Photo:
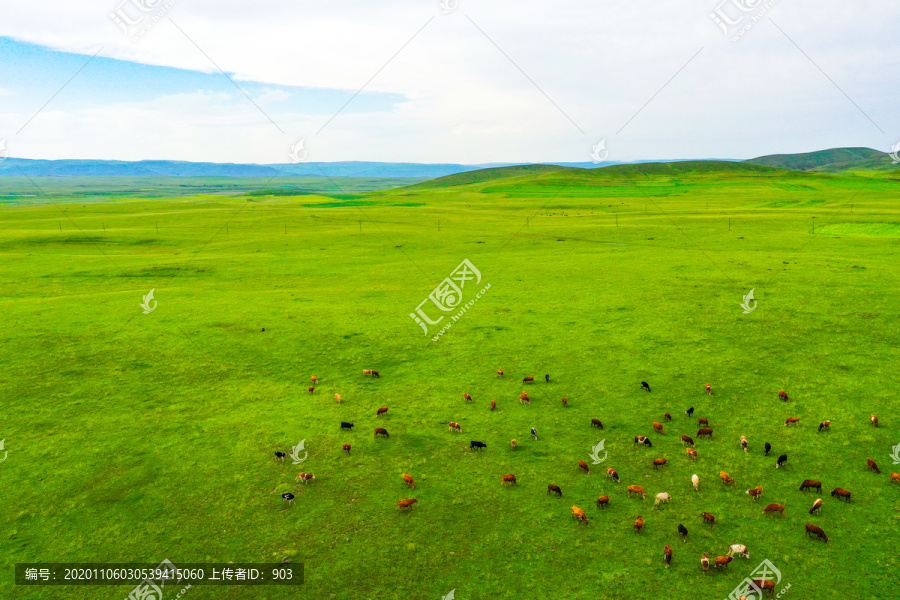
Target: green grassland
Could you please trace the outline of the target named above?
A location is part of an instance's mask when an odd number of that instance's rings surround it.
[[[0,405],[0,435],[9,454],[0,465],[0,597],[15,599],[121,599],[134,587],[14,587],[12,565],[23,562],[303,562],[307,573],[303,587],[191,587],[183,599],[439,599],[454,589],[456,599],[724,598],[766,557],[781,570],[787,599],[895,599],[898,595],[900,486],[889,482],[892,447],[900,443],[897,379],[900,188],[889,173],[829,175],[729,163],[682,163],[597,169],[523,168],[463,175],[381,192],[297,196],[270,183],[212,194],[192,188],[155,199],[84,189],[33,198],[0,209],[3,401]],[[490,289],[435,343],[409,315],[464,258],[476,265]],[[703,551],[717,557],[735,543],[748,545],[752,557],[705,576],[698,566]],[[678,434],[696,435],[697,423],[683,415],[689,405],[715,429],[713,440],[697,440],[698,462],[688,462]],[[821,479],[825,504],[819,516],[806,514],[818,494],[797,491],[805,478]],[[303,465],[277,462],[272,454],[304,441],[309,454]],[[585,475],[576,467],[603,438],[609,458]],[[831,540],[827,544],[804,538],[804,523],[820,524]],[[518,403],[525,375],[536,375],[531,406]],[[827,492],[838,485],[853,491],[852,503],[838,503]],[[148,315],[137,305],[152,288],[159,305]],[[738,305],[752,287],[758,306],[748,315]],[[769,501],[786,504],[784,517],[761,514]],[[585,509],[591,523],[583,527],[570,515],[573,504]],[[664,412],[673,413],[663,436],[651,430]],[[643,485],[648,499],[627,498],[625,486]],[[397,514],[398,499],[418,497],[410,511]],[[666,490],[672,502],[655,509],[652,496]],[[301,469],[317,477],[306,487],[294,481]],[[672,568],[663,567],[663,545],[674,547]],[[635,435],[651,436],[654,448],[634,447]],[[757,503],[743,492],[758,484],[765,492]],[[717,516],[714,529],[702,524],[701,510]],[[717,476],[723,469],[737,481],[726,489]],[[450,433],[442,422],[460,421],[464,434]],[[593,503],[603,493],[613,500],[604,512]],[[550,482],[562,487],[562,499],[545,494]],[[866,470],[869,456],[881,464],[881,476]],[[470,439],[487,443],[485,452],[469,452]],[[605,478],[607,465],[619,471],[621,484]],[[679,522],[691,530],[687,544],[677,537]],[[390,439],[373,439],[375,426],[387,427]],[[518,485],[501,487],[505,473],[516,473]],[[638,514],[647,522],[642,534],[631,531]],[[403,472],[416,478],[416,490],[405,489]],[[296,493],[295,505],[282,505],[284,491]],[[786,468],[773,468],[780,453],[790,456]],[[340,432],[339,421],[355,421],[355,431]],[[320,379],[315,394],[306,393],[312,374]],[[832,420],[831,432],[815,431],[824,418]],[[362,369],[378,369],[381,379],[362,377]],[[737,446],[741,434],[750,438],[749,453]],[[782,426],[790,416],[802,417],[795,429]],[[606,430],[591,429],[590,418],[602,419]],[[657,472],[653,458],[669,459]]]

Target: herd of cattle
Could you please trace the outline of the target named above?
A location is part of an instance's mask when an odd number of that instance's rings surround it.
[[[732,561],[734,554],[749,559],[748,548],[741,544],[730,545],[727,555],[716,557],[713,562],[716,568],[725,566]],[[689,459],[696,460],[698,456],[694,440],[686,434],[681,434],[681,441]],[[713,431],[707,418],[699,418],[696,437],[713,439]],[[805,534],[828,543],[829,539],[823,529],[814,524],[805,524]],[[811,490],[822,491],[822,481],[807,479],[800,484],[799,491]],[[836,486],[830,493],[831,497],[850,502],[852,493],[848,490]],[[784,504],[770,503],[762,510],[762,514],[777,513],[782,517],[785,510]],[[581,524],[588,524],[589,520],[583,509],[577,506],[571,506],[572,515]],[[644,487],[630,484],[626,489],[628,497],[634,495],[644,499],[646,495]],[[652,439],[645,436],[634,436],[634,444],[649,448],[653,447]],[[655,506],[669,502],[673,497],[665,491],[655,495]],[[409,508],[418,501],[416,497],[397,501],[398,511]],[[501,477],[501,486],[518,484],[516,474],[506,474]],[[663,558],[666,569],[670,566],[673,554],[672,548],[667,544],[664,548]],[[763,495],[763,487],[757,486],[745,492],[755,501]],[[602,495],[596,501],[597,509],[606,509],[610,503],[610,495]],[[774,583],[766,579],[755,582],[762,589],[770,592],[774,591]],[[562,497],[563,493],[558,485],[548,484],[547,494]],[[699,516],[712,528],[716,521],[713,515],[704,511]],[[724,486],[734,484],[734,479],[722,470],[719,475]],[[470,450],[481,450],[488,447],[484,442],[472,440],[469,445]],[[634,524],[634,531],[639,534],[644,528],[644,517],[638,516]],[[877,474],[882,474],[873,458],[867,458],[867,468]],[[823,507],[823,499],[817,498],[808,513],[815,514]],[[607,468],[607,477],[617,483],[621,482],[618,473],[612,468]],[[683,541],[687,543],[688,529],[682,524],[678,524],[678,532]],[[659,458],[651,460],[655,470],[667,465],[667,459]],[[390,437],[387,429],[378,426],[374,431],[375,437]],[[773,466],[780,468],[787,464],[788,456],[782,453]],[[665,435],[664,424],[655,421],[652,426],[656,434]],[[408,474],[403,474],[402,478],[411,490],[415,488],[415,480]],[[705,552],[699,563],[705,573],[711,564]],[[312,474],[301,473],[296,477],[305,484],[316,477]],[[748,453],[749,443],[745,436],[740,436],[739,447]],[[461,424],[454,422],[448,422],[450,431],[462,433]],[[790,417],[784,422],[785,427],[799,424],[800,417]],[[700,478],[695,473],[691,478],[693,489],[699,491]],[[829,430],[831,423],[827,419],[819,424],[818,432]],[[351,431],[355,425],[351,422],[341,422],[341,431]],[[593,417],[589,426],[604,429],[603,422]],[[283,493],[281,502],[294,502],[293,493]],[[589,466],[581,459],[577,467],[586,473],[590,473]],[[376,418],[385,415],[390,408],[385,406],[376,410]],[[900,473],[895,472],[890,474],[890,481],[900,484]],[[376,370],[363,370],[364,376],[381,377]],[[309,392],[314,393],[319,380],[313,375]],[[787,403],[791,400],[783,389],[778,397]],[[524,390],[519,397],[522,403],[531,403]],[[870,415],[870,422],[875,427],[879,426],[878,416]],[[764,455],[769,456],[772,444],[765,442]],[[534,376],[529,376],[522,379],[523,384],[534,383]],[[276,459],[284,461],[285,452],[275,451]],[[672,421],[671,413],[663,413],[663,422]],[[343,442],[342,451],[350,453],[352,446]],[[641,389],[651,392],[648,382],[641,382]],[[471,395],[464,392],[463,397],[467,403],[473,402]],[[693,418],[694,408],[690,407],[684,414]],[[711,385],[705,384],[705,393],[712,395]],[[514,438],[510,443],[512,451],[516,449],[517,442]],[[531,428],[532,438],[538,439],[537,430]],[[496,410],[496,401],[491,401],[491,410]],[[562,398],[562,405],[567,407],[567,398]],[[504,377],[504,371],[498,370],[498,377]],[[545,375],[545,381],[549,383],[551,375]],[[341,402],[340,394],[335,394],[337,402]]]

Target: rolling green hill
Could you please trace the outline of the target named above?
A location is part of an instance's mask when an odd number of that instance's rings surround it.
[[[832,172],[840,172],[852,170],[884,170],[895,168],[889,154],[868,148],[837,148],[826,150],[796,154],[777,154],[758,157],[744,162],[747,163],[807,171]]]

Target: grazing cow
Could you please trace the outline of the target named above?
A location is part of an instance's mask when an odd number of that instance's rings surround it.
[[[672,499],[671,495],[665,492],[661,492],[656,495],[655,500],[655,506],[659,505],[662,502],[668,502]]]
[[[776,468],[780,468],[784,466],[787,462],[788,458],[786,454],[782,454],[778,459],[776,464]]]
[[[708,418],[698,418],[698,427],[700,426],[704,426],[704,425],[708,426],[709,424]]]
[[[602,422],[599,419],[593,418],[591,420],[591,426],[600,428],[602,430],[603,426]]]
[[[706,553],[704,553],[702,558],[701,559],[701,565],[703,572],[707,572],[709,568],[709,564],[710,564]]]
[[[820,481],[807,479],[803,481],[798,491],[803,491],[814,488],[821,494],[822,484]]]
[[[364,377],[365,376],[371,376],[373,372],[372,370],[363,370]]]
[[[698,452],[694,449],[690,447],[686,448],[686,450],[687,455],[693,460],[696,460],[698,456]]]
[[[784,505],[779,504],[775,503],[771,503],[766,506],[763,510],[763,514],[778,512],[782,516],[785,509]]]
[[[688,530],[684,525],[680,524],[678,526],[678,530],[679,534],[682,538],[684,543],[688,542],[687,541],[688,534]]]
[[[548,374],[546,374],[545,376],[545,380],[548,384],[550,380],[550,375]]]
[[[817,499],[814,503],[812,507],[809,511],[809,514],[813,514],[820,510],[823,504],[823,503],[822,499]]]
[[[502,378],[504,375],[504,373],[502,369],[498,369],[497,373],[498,375],[498,377]]]
[[[828,538],[824,531],[819,527],[813,524],[806,524],[805,529],[806,527],[805,535],[815,535],[819,539],[823,539],[827,544]]]
[[[735,544],[729,546],[728,556],[732,556],[735,554],[739,555],[740,557],[749,559],[750,557],[749,551],[745,545],[739,544]]]
[[[531,434],[534,440],[536,441],[538,440],[538,436],[535,428],[531,428]]]
[[[490,403],[491,407],[491,411],[494,411],[496,408],[496,401],[492,400],[491,401]]]
[[[694,407],[691,407],[685,411],[685,414],[690,418],[692,418],[694,411]]]
[[[607,508],[609,504],[609,496],[607,495],[603,495],[605,496],[600,496],[596,501],[598,508]]]
[[[608,478],[612,478],[614,482],[619,482],[620,480],[619,476],[615,470],[611,468],[607,468],[607,476]]]
[[[583,460],[579,460],[579,462],[578,467],[582,470],[587,474],[591,473],[590,472],[588,466]]]
[[[693,439],[685,434],[681,434],[681,440],[683,445],[687,445],[692,447],[695,445]]]
[[[794,425],[799,423],[800,419],[799,417],[790,417],[785,421],[784,426]]]
[[[514,450],[515,450],[517,445],[517,441],[514,439],[510,441],[511,445],[511,449]]]
[[[642,381],[641,384],[642,389],[644,389],[649,392],[651,392],[651,389],[648,383],[644,381]]]
[[[308,386],[308,393],[313,394],[315,390],[315,388],[314,386],[310,386],[309,388]]]
[[[635,485],[631,485],[627,487],[628,496],[630,497],[632,493],[638,494],[643,500],[645,496],[645,490],[640,486]]]
[[[877,428],[878,426],[879,428],[879,421],[877,416],[875,415],[871,415],[870,418],[871,423]]]
[[[638,516],[634,524],[634,530],[637,534],[638,533],[643,529],[644,523],[642,516]]]
[[[664,548],[664,558],[665,568],[669,568],[671,561],[673,553],[672,549],[667,543]]]
[[[319,384],[318,383],[318,380],[316,376],[312,376],[311,379],[312,383],[315,385]]]
[[[301,473],[303,472],[299,473],[296,479],[300,481],[305,484],[310,481],[315,479],[315,478],[314,474],[308,473]]]
[[[843,499],[849,503],[851,499],[851,492],[845,489],[841,488],[836,488],[831,491],[831,496],[839,499]]]
[[[563,397],[562,400],[562,405],[565,407],[567,407],[567,398]]]
[[[375,437],[378,437],[380,434],[384,437],[388,437],[389,439],[389,435],[386,429],[382,428],[375,428]]]
[[[282,496],[282,502],[288,501],[291,505],[292,504],[294,503],[295,497],[292,493],[283,493]]]
[[[711,385],[710,384],[706,384],[705,386],[705,390],[708,395],[712,395]]]
[[[734,483],[734,479],[729,476],[726,472],[722,471],[720,471],[720,478],[724,484],[732,484]]]
[[[657,432],[661,434],[665,434],[664,433],[662,424],[658,423],[659,422],[654,422],[653,425],[653,429]]]
[[[789,399],[788,395],[784,390],[780,390],[778,394],[780,399],[787,402]]]
[[[415,487],[414,479],[409,475],[407,474],[403,474],[402,477],[405,482],[412,488],[414,489]]]
[[[528,376],[523,378],[522,383],[533,383],[534,381],[534,377],[532,376]]]
[[[769,456],[771,449],[771,444],[767,442],[766,442],[764,447],[765,451],[765,456]]]
[[[727,567],[728,564],[734,560],[732,556],[719,556],[714,559],[715,565],[717,569],[721,567]]]
[[[877,464],[872,458],[868,458],[867,461],[868,468],[874,471],[878,474],[882,473],[881,472]]]
[[[502,475],[502,480],[501,485],[511,484],[516,484],[517,482],[516,476],[513,474]]]
[[[554,493],[559,497],[563,496],[561,490],[559,486],[553,484],[549,484],[547,494],[549,495],[552,493]]]
[[[699,475],[693,474],[691,478],[692,485],[695,490],[695,491],[699,491],[699,484],[700,480],[698,476]]]
[[[524,390],[520,396],[519,395],[520,400],[520,403],[525,404],[530,404],[530,400],[526,392]]]
[[[698,430],[697,434],[696,434],[698,438],[706,436],[712,439],[713,434],[713,430],[710,428],[702,428]]]
[[[343,430],[351,430],[355,426],[354,423],[342,422],[341,423],[340,429]]]
[[[275,451],[274,456],[275,454],[276,460],[279,460],[283,462],[286,456],[285,452]]]
[[[372,370],[371,373],[372,377],[375,378],[380,378],[380,375],[378,371],[374,370]]]
[[[748,441],[746,437],[741,435],[740,440],[740,445],[742,449],[746,452],[748,451]]]
[[[645,445],[649,447],[652,447],[652,443],[650,439],[644,436],[635,436],[634,441],[635,445],[639,443]]]
[[[664,421],[671,421],[672,419],[672,417],[670,413],[666,412],[663,416]]]
[[[891,482],[897,481],[896,482],[900,483],[900,473],[895,472],[891,472]]]
[[[582,524],[588,524],[588,520],[583,510],[576,506],[572,506],[572,513],[574,517],[579,519]]]
[[[763,492],[763,488],[761,486],[757,486],[754,488],[746,491],[747,494],[751,496],[754,501],[760,498]]]
[[[478,441],[471,441],[470,444],[470,450],[480,450],[484,448],[486,448],[486,444],[483,443]]]
[[[704,520],[707,523],[712,527],[715,523],[715,517],[711,514],[707,512],[703,512],[702,511],[701,516]]]
[[[410,499],[405,499],[397,502],[398,508],[398,512],[405,508],[408,508],[412,506],[412,504],[417,503],[417,498],[412,498]]]
[[[768,592],[769,596],[774,595],[775,582],[768,580],[762,579],[760,580],[756,579],[752,580],[754,585],[764,592]]]
[[[450,431],[462,432],[460,424],[455,422],[449,422],[448,426]]]
[[[342,446],[342,450],[347,452],[348,454],[349,455],[351,451],[351,445],[346,443],[343,443]]]
[[[380,408],[378,408],[376,413],[376,417],[380,417],[382,415],[387,413],[389,409],[389,407],[385,406]]]
[[[337,403],[341,403],[342,401],[340,394],[335,393],[334,396]]]
[[[660,459],[654,459],[653,461],[653,465],[656,470],[659,466],[663,466],[667,463],[666,459],[658,458]]]
[[[824,430],[830,430],[830,420],[824,420],[826,421],[821,422],[819,426],[818,427],[818,431],[821,432]]]
[[[473,400],[471,396],[467,393],[463,393],[463,396],[466,401],[470,403],[474,401]]]

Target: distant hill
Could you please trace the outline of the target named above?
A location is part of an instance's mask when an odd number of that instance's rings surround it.
[[[796,154],[780,154],[763,156],[744,161],[748,163],[805,171],[813,171],[831,173],[853,170],[885,170],[891,168],[897,168],[893,164],[889,154],[869,148],[836,148],[827,150]]]

